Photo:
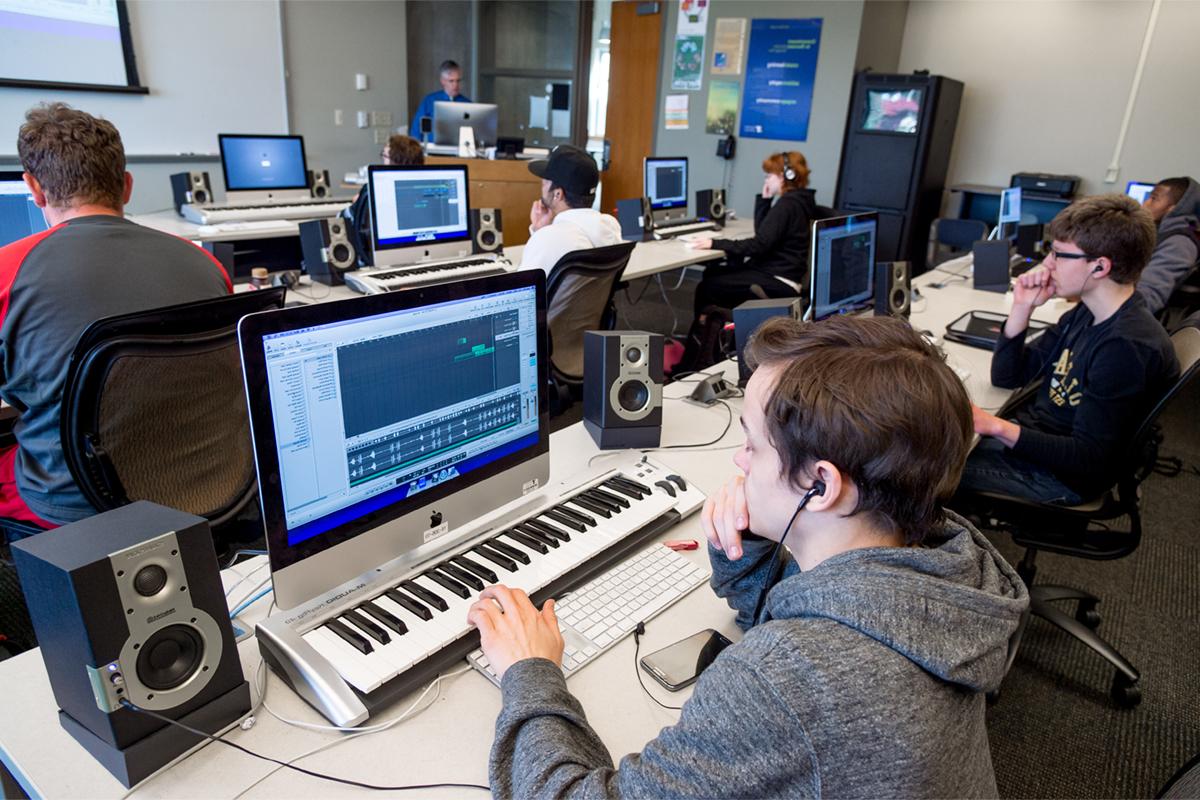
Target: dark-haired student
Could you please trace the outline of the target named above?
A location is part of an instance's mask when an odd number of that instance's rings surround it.
[[[122,215],[132,193],[132,177],[125,169],[125,155],[120,135],[111,123],[57,102],[28,110],[16,143],[27,183],[50,228],[0,248],[0,396],[20,413],[13,430],[18,444],[0,452],[0,517],[48,528],[96,514],[71,476],[60,443],[61,402],[70,358],[79,335],[93,322],[106,317],[221,296],[231,291],[231,282],[219,262],[191,242],[133,223]]]
[[[713,305],[723,308],[733,308],[745,301],[758,298],[751,287],[757,285],[768,298],[807,296],[807,287],[811,221],[816,218],[815,193],[808,187],[810,170],[803,155],[795,150],[772,154],[762,162],[764,182],[761,194],[754,199],[755,236],[745,239],[699,238],[690,244],[695,249],[723,251],[728,256],[724,265],[718,262],[706,267],[694,297],[694,312],[697,319],[706,307]]]
[[[1160,180],[1143,202],[1143,206],[1151,215],[1157,227],[1155,248],[1137,283],[1137,291],[1145,300],[1150,313],[1156,314],[1166,306],[1174,290],[1185,280],[1200,261],[1200,184],[1187,176]]]
[[[746,633],[702,674],[677,723],[615,765],[558,668],[564,648],[551,600],[538,612],[522,592],[499,586],[486,588],[468,616],[480,631],[483,650],[502,678],[502,701],[490,762],[490,786],[497,797],[995,797],[997,793],[985,726],[985,693],[1001,683],[1010,638],[1029,599],[1021,579],[980,533],[940,505],[957,483],[971,440],[971,406],[961,382],[932,348],[898,319],[841,317],[814,324],[773,319],[754,337],[748,352],[758,366],[747,388],[741,420],[747,441],[733,459],[741,473],[708,498],[700,520],[709,540],[713,590],[727,599]]]
[[[1148,410],[1179,377],[1179,365],[1170,339],[1134,289],[1155,245],[1155,225],[1151,215],[1129,196],[1112,194],[1085,198],[1066,207],[1050,223],[1051,252],[1040,266],[1020,276],[1014,287],[1012,306],[992,359],[991,378],[995,386],[1015,389],[1041,377],[1038,393],[1008,420],[974,407],[974,429],[983,438],[972,452],[964,470],[961,490],[1006,494],[1044,502],[1072,505],[1101,495],[1116,483],[1127,456],[1125,449]],[[1030,345],[1025,340],[1032,311],[1054,297],[1078,299],[1080,303]]]

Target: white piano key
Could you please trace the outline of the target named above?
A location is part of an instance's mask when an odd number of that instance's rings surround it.
[[[342,640],[335,634],[322,628],[317,628],[303,635],[304,639],[325,658],[344,679],[361,692],[367,693],[374,690],[396,674],[390,667],[386,670],[381,670],[367,661],[367,657]]]

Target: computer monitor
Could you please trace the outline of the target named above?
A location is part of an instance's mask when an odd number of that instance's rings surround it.
[[[283,135],[219,134],[218,139],[228,201],[271,199],[301,199],[311,197],[308,181],[307,168],[303,136]]]
[[[470,253],[468,181],[466,165],[394,166],[372,165],[368,168],[368,192],[372,230],[373,262],[375,266],[398,266],[434,259],[464,256]]]
[[[327,303],[321,303],[246,316],[239,324],[239,341],[276,602],[283,608],[293,607],[400,557],[419,562],[473,535],[471,525],[495,510],[547,484],[549,473],[549,415],[544,271],[531,270]]]
[[[684,157],[651,157],[644,160],[644,182],[645,196],[649,198],[654,217],[658,220],[685,216],[687,207],[688,179],[688,159]]]
[[[1126,188],[1125,193],[1134,199],[1140,204],[1144,203],[1145,199],[1153,190],[1156,184],[1152,183],[1137,181],[1128,181]]]
[[[486,147],[495,145],[497,141],[497,106],[492,104],[439,101],[434,103],[434,142],[439,145],[459,145],[460,127],[468,127],[472,129],[476,148],[481,150]]]
[[[0,247],[28,236],[43,231],[48,227],[41,208],[34,204],[32,194],[23,179],[23,173],[19,171],[0,171]]]
[[[810,259],[810,284],[811,300],[809,318],[817,320],[873,302],[877,222],[877,213],[871,212],[847,216],[818,220],[813,223]]]

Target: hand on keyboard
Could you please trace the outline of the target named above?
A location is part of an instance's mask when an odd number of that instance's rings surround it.
[[[684,241],[689,248],[699,250],[712,250],[712,238],[698,234],[690,234],[678,238]]]
[[[554,610],[554,600],[547,600],[540,612],[535,608],[525,592],[502,585],[486,586],[468,613],[468,620],[479,629],[482,649],[499,679],[512,663],[529,658],[545,658],[562,667],[564,642]]]

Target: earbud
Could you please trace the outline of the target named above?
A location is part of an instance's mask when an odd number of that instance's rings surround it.
[[[1103,269],[1101,265],[1097,265],[1093,270],[1093,274],[1100,273]]]
[[[800,502],[797,508],[797,512],[805,507],[812,497],[818,495],[823,496],[827,487],[821,480],[816,480],[810,489],[808,489],[802,497]]]

